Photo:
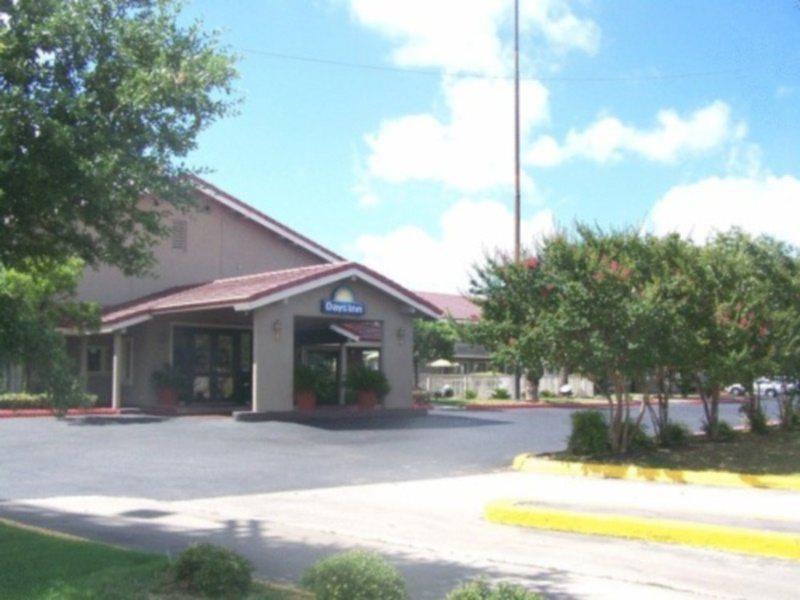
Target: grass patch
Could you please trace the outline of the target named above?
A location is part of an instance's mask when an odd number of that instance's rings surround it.
[[[160,600],[174,600],[190,598],[178,590],[171,589],[170,562],[167,557],[127,550],[42,530],[0,521],[0,598],[7,600],[119,600],[137,598]],[[311,598],[305,593],[290,587],[258,582],[248,598],[255,600],[297,600]]]
[[[623,456],[576,457],[565,452],[553,456],[565,460],[589,460],[596,462],[619,464],[630,464],[646,467],[691,470],[716,470],[752,474],[760,474],[795,475],[800,474],[800,431],[787,431],[771,428],[766,436],[742,432],[737,432],[731,441],[713,443],[704,438],[693,438],[681,447],[667,449],[657,448],[633,452]]]

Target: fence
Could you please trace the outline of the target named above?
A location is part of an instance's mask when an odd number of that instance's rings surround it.
[[[497,373],[449,374],[435,374],[423,373],[420,378],[420,387],[432,393],[438,392],[447,387],[453,390],[453,395],[457,397],[464,397],[467,390],[474,390],[479,398],[490,398],[496,389],[504,389],[513,395],[514,383],[513,375]],[[577,375],[570,375],[567,379],[567,383],[571,386],[574,396],[589,397],[594,396],[594,386],[589,380]],[[546,374],[540,381],[540,393],[544,391],[557,395],[562,381],[560,374]],[[524,394],[525,384],[524,379],[521,383],[521,389]]]

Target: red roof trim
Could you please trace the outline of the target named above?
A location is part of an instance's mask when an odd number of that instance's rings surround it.
[[[441,314],[440,310],[433,304],[402,286],[372,270],[357,263],[345,262],[295,268],[215,280],[192,285],[176,287],[145,296],[137,300],[106,308],[103,312],[102,325],[108,326],[144,317],[151,317],[155,315],[208,308],[226,308],[255,301],[305,284],[316,280],[352,270],[362,273],[376,280],[417,304],[426,308],[434,314]],[[261,278],[265,280],[261,289],[251,290],[245,289],[239,290],[236,286],[246,286],[248,281]],[[179,296],[189,294],[194,291],[200,292],[201,298],[186,298],[182,300]],[[203,293],[210,295],[217,294],[223,296],[214,299],[202,300]],[[271,284],[270,279],[278,280]]]

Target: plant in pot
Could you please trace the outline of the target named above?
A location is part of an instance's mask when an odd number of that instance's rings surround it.
[[[156,392],[159,406],[177,406],[181,394],[186,387],[186,377],[176,368],[166,363],[164,366],[153,372],[151,379]]]
[[[346,381],[346,386],[356,394],[357,404],[359,408],[370,409],[375,407],[380,399],[390,391],[390,387],[386,378],[382,372],[364,367],[357,367],[348,373]]]
[[[299,364],[295,366],[294,373],[294,396],[295,406],[300,410],[315,410],[317,403],[317,399],[321,387],[324,383],[324,374],[317,369],[306,365]]]

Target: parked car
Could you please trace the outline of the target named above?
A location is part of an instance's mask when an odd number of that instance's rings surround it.
[[[793,392],[797,388],[797,383],[785,377],[767,378],[769,377],[760,377],[754,381],[754,392],[758,395],[772,398],[776,397],[780,394]],[[735,383],[725,388],[726,392],[734,396],[741,396],[745,395],[746,391],[745,387],[739,383]]]

